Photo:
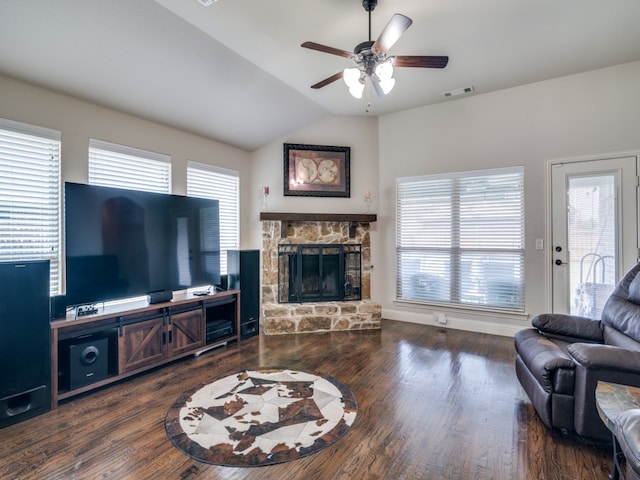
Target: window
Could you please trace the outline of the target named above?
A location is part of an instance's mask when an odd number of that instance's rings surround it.
[[[171,157],[167,155],[110,143],[90,138],[89,147],[89,184],[94,185],[162,193],[171,193]]]
[[[397,268],[396,295],[398,300],[447,304],[452,305],[493,307],[524,311],[524,210],[523,167],[397,179],[397,230],[396,234]]]
[[[220,228],[221,274],[227,274],[227,249],[237,249],[239,245],[239,172],[220,168],[195,162],[189,160],[187,174],[187,195],[192,196],[219,200],[220,216]]]
[[[0,260],[5,261],[50,259],[50,295],[60,294],[60,166],[61,132],[0,119]]]

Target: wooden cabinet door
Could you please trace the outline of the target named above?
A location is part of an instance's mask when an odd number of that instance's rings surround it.
[[[162,361],[165,355],[165,350],[163,334],[165,334],[162,316],[148,320],[124,326],[122,333],[119,337],[119,372],[120,374],[138,369]]]
[[[202,309],[197,309],[170,315],[170,321],[168,327],[168,356],[178,355],[182,353],[191,352],[196,348],[204,346],[205,342],[205,337],[204,332],[205,322],[203,316]]]

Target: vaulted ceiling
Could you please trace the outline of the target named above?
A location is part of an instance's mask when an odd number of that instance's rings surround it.
[[[393,92],[380,99],[369,87],[360,101],[351,97],[341,79],[315,91],[310,86],[352,65],[352,60],[299,47],[306,40],[349,51],[368,38],[368,18],[360,0],[220,0],[207,7],[195,0],[1,0],[0,11],[0,73],[70,94],[99,104],[200,134],[251,151],[327,115],[378,115],[446,101],[442,93],[471,86],[473,95],[633,61],[640,60],[640,0],[380,0],[372,15],[372,36],[374,40],[395,12],[411,17],[413,24],[388,53],[392,55],[447,55],[451,58],[446,69],[396,68]]]

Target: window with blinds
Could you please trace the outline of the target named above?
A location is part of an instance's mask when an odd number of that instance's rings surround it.
[[[524,206],[523,167],[514,167],[505,169],[397,179],[397,223],[396,240],[397,262],[396,296],[398,300],[465,306],[501,308],[520,311],[524,311]]]
[[[220,226],[221,274],[227,274],[227,249],[238,249],[239,245],[239,172],[190,161],[189,160],[187,172],[187,195],[219,200]]]
[[[167,155],[102,141],[90,138],[89,145],[89,155],[88,178],[89,184],[103,186],[161,193],[171,193],[171,157]]]
[[[0,261],[50,260],[50,295],[60,294],[60,164],[61,132],[0,119]]]

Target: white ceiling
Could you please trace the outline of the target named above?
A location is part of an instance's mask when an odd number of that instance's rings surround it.
[[[411,17],[413,25],[388,53],[402,55],[449,55],[449,65],[444,69],[397,68],[395,89],[383,99],[367,91],[361,101],[352,98],[341,80],[315,91],[309,86],[352,65],[349,59],[301,48],[301,42],[310,41],[349,51],[368,38],[368,18],[360,0],[220,0],[207,8],[195,0],[0,0],[0,72],[116,109],[188,130],[250,151],[328,115],[377,115],[445,101],[442,92],[473,85],[476,94],[633,61],[640,60],[640,0],[380,0],[371,18],[374,40],[395,12]]]

